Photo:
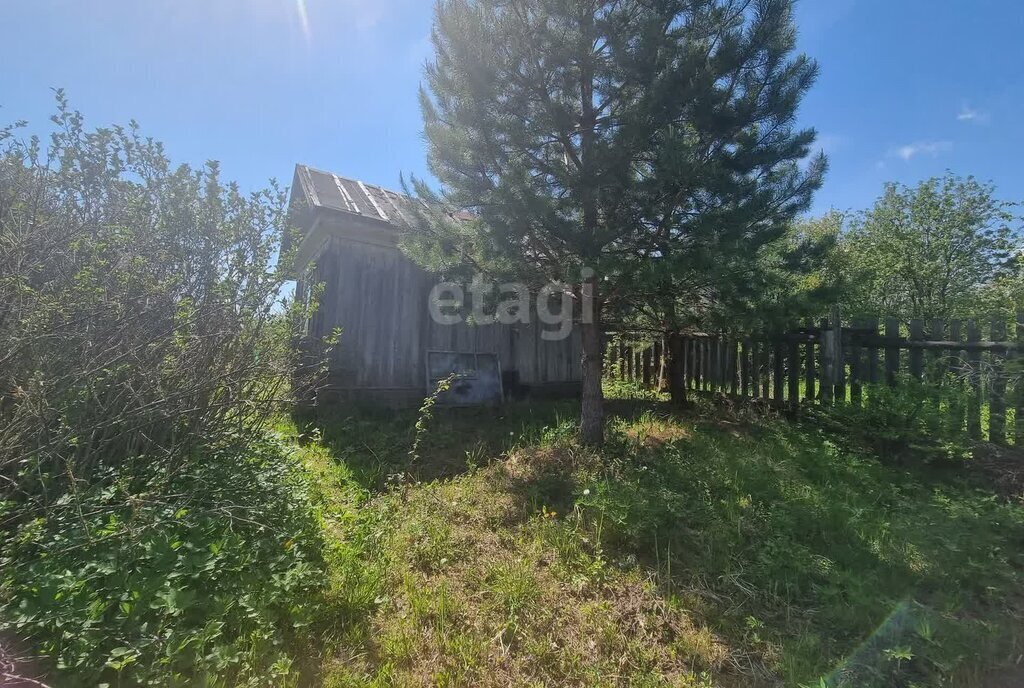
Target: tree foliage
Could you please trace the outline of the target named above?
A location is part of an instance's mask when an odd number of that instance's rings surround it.
[[[856,217],[844,241],[843,252],[851,277],[851,285],[845,299],[848,310],[854,313],[893,315],[904,319],[942,317],[964,318],[979,315],[979,306],[991,300],[993,284],[1002,283],[1005,287],[1015,272],[1019,235],[1012,204],[998,200],[992,185],[947,173],[944,177],[925,180],[913,188],[890,183],[873,208]]]
[[[658,299],[661,313],[681,297],[698,309],[705,293],[730,274],[737,285],[753,250],[785,232],[786,221],[805,207],[825,168],[821,157],[802,170],[799,166],[815,137],[813,130],[794,131],[793,122],[798,101],[814,81],[817,66],[804,56],[791,57],[796,39],[790,0],[613,1],[573,0],[439,0],[433,35],[436,57],[426,70],[427,88],[421,96],[431,169],[443,185],[441,198],[418,184],[420,194],[475,213],[477,221],[467,226],[442,220],[412,240],[414,254],[432,257],[434,265],[470,263],[536,278],[577,281],[584,266],[597,272],[576,295],[592,299],[597,323],[581,325],[584,353],[584,437],[600,439],[600,318],[606,304],[626,307]]]
[[[0,479],[4,495],[43,507],[80,481],[91,482],[100,469],[139,459],[174,469],[200,448],[263,418],[282,389],[284,348],[268,334],[285,312],[277,308],[287,262],[278,260],[279,240],[284,227],[284,193],[274,188],[248,195],[222,182],[215,162],[200,170],[171,166],[160,144],[141,136],[135,126],[85,131],[81,115],[69,109],[61,94],[50,145],[18,138],[16,128],[5,129],[0,154]]]
[[[284,227],[284,194],[274,187],[248,195],[221,179],[215,162],[200,169],[171,165],[160,144],[142,136],[136,126],[88,130],[60,93],[48,147],[36,138],[22,139],[18,125],[0,129],[0,631],[35,647],[64,685],[281,684],[292,671],[285,643],[308,619],[311,608],[301,607],[321,586],[322,538],[302,474],[278,444],[266,439],[260,428],[286,393],[289,336],[299,312],[280,301],[289,258],[278,253]]]

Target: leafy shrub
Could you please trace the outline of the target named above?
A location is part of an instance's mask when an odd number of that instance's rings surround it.
[[[293,672],[288,644],[301,641],[323,579],[321,529],[310,500],[305,474],[276,442],[263,438],[218,448],[178,473],[166,474],[154,464],[148,471],[108,469],[103,484],[63,496],[46,515],[24,525],[19,532],[0,533],[0,603],[5,608],[0,627],[27,639],[40,654],[53,660],[61,673],[60,685],[94,685],[102,681],[133,685],[255,684],[282,685]]]
[[[606,397],[611,398],[632,400],[655,401],[661,398],[661,393],[653,387],[644,386],[642,382],[637,380],[632,381],[623,379],[613,378],[605,378],[603,381],[603,387]]]
[[[216,162],[197,169],[172,165],[159,143],[141,135],[136,125],[88,131],[60,92],[50,144],[18,138],[18,126],[0,128],[0,600],[3,628],[24,639],[63,674],[61,685],[116,679],[121,684],[280,682],[290,669],[284,643],[309,619],[303,601],[317,585],[322,543],[302,479],[280,448],[262,438],[262,425],[280,409],[293,359],[288,344],[298,320],[309,313],[281,299],[290,261],[280,250],[286,226],[285,193],[275,186],[248,195],[221,180]]]
[[[907,378],[899,380],[895,387],[882,384],[867,385],[864,392],[865,401],[862,405],[842,404],[826,409],[828,423],[842,434],[886,460],[911,461],[960,460],[970,457],[969,441],[962,427],[963,412],[967,407],[967,395],[954,379],[943,385],[929,384]]]
[[[286,221],[284,192],[274,187],[248,195],[221,180],[216,162],[200,170],[171,165],[160,144],[142,136],[136,127],[84,130],[82,117],[59,94],[55,130],[45,150],[37,139],[20,140],[14,127],[0,131],[0,489],[32,510],[44,510],[77,479],[93,484],[108,469],[140,457],[173,470],[203,446],[267,415],[282,392],[289,362],[278,325],[298,312],[278,306],[289,263],[279,252]]]

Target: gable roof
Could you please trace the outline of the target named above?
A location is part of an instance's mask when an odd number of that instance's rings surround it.
[[[295,180],[312,208],[322,208],[383,222],[398,227],[413,225],[415,218],[410,205],[417,202],[409,196],[311,167],[300,164],[296,166]]]

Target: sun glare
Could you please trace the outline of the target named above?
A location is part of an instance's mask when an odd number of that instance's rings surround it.
[[[299,18],[303,33],[307,40],[309,40],[311,36],[309,21],[306,4],[306,0],[296,0],[296,5]]]

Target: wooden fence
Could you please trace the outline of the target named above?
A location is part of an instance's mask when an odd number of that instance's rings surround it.
[[[1018,316],[1011,340],[1005,318],[994,318],[983,327],[978,321],[913,320],[905,324],[893,318],[860,319],[844,324],[835,310],[830,318],[817,325],[810,324],[773,335],[738,337],[721,334],[687,333],[683,341],[683,366],[687,390],[759,400],[797,414],[802,404],[867,404],[865,385],[883,383],[893,385],[910,378],[929,384],[961,385],[966,401],[965,408],[953,403],[946,411],[953,422],[974,439],[981,439],[986,428],[989,442],[1024,444],[1024,386],[1019,366],[1011,363],[1024,346],[1024,314]],[[606,358],[608,374],[650,386],[666,383],[664,345],[631,346],[625,343],[630,338],[621,336],[610,344]]]

